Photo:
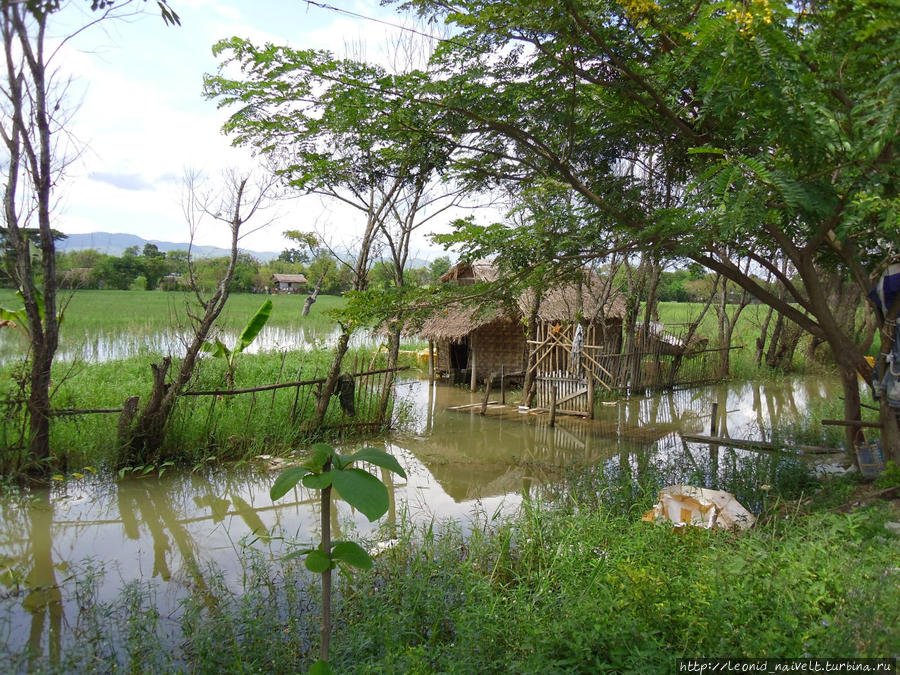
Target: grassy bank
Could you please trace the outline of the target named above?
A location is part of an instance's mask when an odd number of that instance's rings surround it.
[[[336,397],[333,401],[323,426],[333,428],[317,434],[303,428],[302,422],[311,417],[316,402],[314,385],[230,396],[182,396],[169,423],[165,443],[160,452],[160,461],[170,461],[190,467],[206,462],[239,460],[259,454],[284,454],[321,436],[354,435],[352,424],[374,421],[374,409],[362,408],[352,418],[344,415]],[[152,380],[148,358],[136,358],[92,364],[55,363],[53,373],[55,392],[53,403],[55,409],[120,409],[127,396],[139,396],[143,402],[149,396]],[[56,416],[51,423],[51,446],[54,450],[54,472],[83,472],[86,466],[115,468],[121,465],[117,433],[118,413]],[[268,354],[241,354],[236,361],[235,389],[250,388],[274,383],[308,380],[325,377],[333,355],[329,349]],[[227,389],[225,363],[222,359],[202,358],[188,391],[206,391]],[[350,349],[345,362],[345,372],[384,368],[386,359],[384,352],[373,354],[369,348]],[[15,417],[7,420],[0,431],[0,448],[13,453],[20,430]],[[341,425],[347,426],[342,432],[332,429]],[[367,427],[354,433],[372,432]]]
[[[466,535],[458,524],[401,525],[397,545],[378,557],[374,571],[341,581],[331,655],[336,672],[499,673],[591,672],[672,673],[678,657],[895,657],[900,651],[900,538],[886,531],[883,523],[900,518],[896,501],[858,505],[860,486],[847,480],[816,484],[790,459],[759,458],[775,465],[734,475],[735,485],[763,496],[759,523],[745,534],[689,529],[681,531],[640,521],[666,471],[637,479],[628,471],[589,471],[526,501],[519,515],[503,522],[482,513]],[[253,553],[247,555],[243,590],[229,591],[215,568],[205,571],[205,589],[191,592],[176,617],[161,617],[155,609],[151,585],[131,585],[118,600],[103,603],[93,594],[90,575],[81,582],[80,611],[73,636],[54,663],[46,655],[29,662],[27,654],[10,654],[12,667],[51,672],[89,672],[95,670],[294,673],[307,669],[316,656],[317,589],[298,562],[268,561]],[[757,476],[775,476],[771,492],[764,490]]]

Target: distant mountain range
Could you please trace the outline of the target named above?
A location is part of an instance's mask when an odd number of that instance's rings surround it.
[[[69,251],[91,249],[113,256],[121,256],[127,248],[137,246],[140,252],[147,243],[155,244],[160,251],[166,252],[176,250],[187,251],[188,243],[176,243],[157,240],[147,240],[137,235],[118,233],[95,232],[84,234],[68,234],[67,238],[56,242],[56,249],[60,251]],[[231,251],[221,247],[193,245],[192,254],[199,258],[229,256]],[[262,252],[244,249],[239,249],[243,253],[248,253],[263,264],[279,257],[279,253],[270,251]],[[428,266],[434,258],[411,257],[407,262],[407,269],[411,269]],[[342,251],[340,255],[352,258],[351,254]]]
[[[112,256],[121,256],[127,248],[135,246],[141,251],[146,243],[150,243],[156,245],[160,251],[187,250],[189,243],[177,243],[155,240],[147,240],[136,235],[119,233],[94,232],[85,234],[68,234],[66,239],[56,242],[56,250],[65,251],[92,249]],[[212,246],[193,245],[191,253],[197,257],[216,257],[227,256],[231,253],[228,249]],[[279,253],[273,252],[262,252],[240,249],[242,253],[247,253],[261,262],[267,262],[278,257]]]

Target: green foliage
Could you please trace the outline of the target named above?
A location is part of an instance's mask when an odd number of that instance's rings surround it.
[[[286,469],[277,477],[270,491],[272,501],[279,499],[300,482],[307,488],[322,490],[321,506],[323,523],[322,540],[320,548],[296,550],[288,555],[287,560],[305,554],[305,566],[309,571],[321,575],[322,583],[323,611],[320,659],[313,666],[310,672],[331,673],[328,663],[331,622],[331,580],[330,571],[340,563],[361,569],[371,569],[374,563],[368,552],[356,543],[347,541],[332,542],[327,524],[330,511],[331,487],[335,488],[343,500],[361,512],[372,522],[385,514],[390,506],[387,488],[379,479],[366,471],[352,466],[356,462],[365,462],[388,469],[406,479],[406,474],[395,458],[383,451],[373,448],[366,448],[350,455],[340,455],[329,445],[321,443],[313,446],[300,466]]]
[[[900,465],[892,461],[888,461],[885,466],[881,474],[875,479],[875,485],[880,489],[887,489],[893,487],[900,486]]]
[[[372,572],[339,584],[335,600],[340,617],[329,665],[335,672],[673,672],[676,658],[714,654],[751,658],[795,657],[805,653],[823,657],[883,657],[897,652],[900,588],[896,582],[897,537],[885,537],[884,523],[897,518],[884,502],[843,514],[818,497],[846,491],[844,482],[805,485],[802,495],[773,488],[756,527],[743,533],[687,529],[676,533],[671,527],[639,522],[641,510],[656,498],[652,490],[628,503],[614,495],[634,492],[633,476],[574,477],[547,490],[556,497],[526,499],[520,512],[506,520],[477,511],[467,523],[399,523],[397,545],[378,555]],[[213,563],[203,569],[203,584],[191,584],[171,620],[161,620],[153,583],[130,584],[118,597],[99,597],[99,569],[77,566],[68,573],[75,578],[75,593],[64,599],[74,613],[69,623],[78,639],[63,640],[57,656],[8,651],[8,670],[35,672],[92,672],[101,662],[107,670],[177,672],[189,664],[191,672],[305,672],[317,662],[315,642],[318,601],[305,567],[296,560],[272,560],[263,552],[241,549],[243,571],[237,583]],[[574,494],[571,481],[592,483],[593,493]],[[3,608],[22,602],[15,593],[0,599]],[[748,474],[738,483],[758,480]]]
[[[233,388],[236,365],[236,356],[241,353],[252,343],[268,321],[273,307],[272,300],[267,298],[245,326],[234,347],[230,349],[218,338],[213,341],[206,341],[200,349],[216,358],[221,358],[225,360],[228,368],[227,379],[229,383]]]
[[[278,500],[302,481],[305,487],[322,490],[334,485],[342,499],[361,512],[371,521],[379,519],[388,509],[388,490],[379,479],[363,470],[352,466],[355,462],[366,462],[389,470],[405,478],[406,474],[395,458],[381,450],[366,448],[351,455],[340,455],[329,445],[323,443],[312,446],[309,454],[300,466],[287,468],[280,473],[270,491],[272,500]],[[349,558],[354,559],[352,553]]]

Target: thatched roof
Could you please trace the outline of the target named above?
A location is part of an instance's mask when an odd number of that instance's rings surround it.
[[[505,322],[516,323],[529,312],[534,292],[526,291],[517,299],[518,310],[512,313],[505,311],[498,305],[488,307],[464,306],[460,303],[454,303],[437,311],[425,321],[418,333],[421,337],[431,340],[444,340],[457,341],[476,330],[495,322]],[[624,297],[616,291],[606,292],[606,282],[599,275],[591,274],[588,281],[582,285],[582,315],[589,320],[606,321],[624,318],[626,309]],[[553,287],[544,294],[539,311],[540,321],[574,321],[577,315],[577,292],[574,284],[568,283]],[[499,280],[498,268],[488,261],[483,260],[473,263],[459,263],[439,279],[443,282],[456,281],[460,283],[486,282]],[[600,312],[601,302],[605,297],[606,301]]]
[[[274,283],[298,283],[303,284],[308,282],[307,278],[302,274],[285,274],[275,273],[271,275]]]
[[[468,262],[460,262],[453,266],[444,275],[439,278],[439,282],[444,283],[455,281],[462,284],[466,282],[470,283],[479,282],[493,282],[498,280],[499,274],[495,265],[490,261],[486,259],[480,259],[470,263]]]
[[[437,311],[425,320],[418,331],[419,335],[427,339],[438,341],[442,340],[457,341],[478,329],[496,322],[515,322],[517,318],[506,315],[500,308],[492,307],[464,307],[460,304],[455,303]]]
[[[614,289],[609,288],[609,281],[594,273],[589,273],[581,287],[581,315],[590,322],[597,321],[621,320],[625,317],[626,311],[625,297]],[[578,289],[576,283],[571,282],[551,287],[543,295],[538,312],[539,320],[547,322],[570,322],[575,320],[578,314]],[[527,314],[533,302],[534,295],[533,291],[525,291],[518,300],[519,307],[523,314]]]

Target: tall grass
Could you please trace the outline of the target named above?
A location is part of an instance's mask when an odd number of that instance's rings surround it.
[[[170,422],[160,459],[189,465],[212,460],[236,460],[260,454],[284,454],[316,438],[316,433],[303,429],[302,422],[311,416],[316,402],[314,385],[245,394],[210,396],[184,396],[180,398]],[[54,373],[60,375],[53,407],[83,409],[120,408],[128,396],[139,396],[144,400],[151,390],[150,365],[143,359],[134,359],[86,365],[56,364]],[[86,464],[116,466],[120,449],[117,444],[117,414],[87,414],[56,417],[53,422],[51,446],[59,452],[63,469],[77,470]],[[279,354],[243,354],[239,356],[235,377],[235,389],[250,388],[265,384],[323,378],[333,357],[329,350],[313,350],[306,352],[283,352]],[[226,368],[222,360],[203,358],[188,389],[192,391],[227,390],[225,378]],[[384,354],[373,356],[369,350],[358,349],[348,352],[344,370],[385,367]],[[371,421],[363,408],[355,418],[346,417],[334,399],[323,427]]]
[[[304,429],[303,422],[310,417],[317,402],[315,385],[233,395],[180,397],[168,426],[165,442],[155,463],[171,462],[192,467],[204,462],[239,460],[261,454],[283,455],[315,440],[371,433],[378,430],[357,424],[376,422],[374,395],[371,407],[358,407],[356,417],[345,416],[336,397],[331,403],[321,431]],[[152,379],[148,358],[136,358],[92,364],[59,362],[53,365],[54,409],[119,410],[128,396],[139,396],[144,402],[151,390]],[[117,435],[118,412],[54,416],[51,425],[51,447],[54,453],[54,471],[84,471],[84,467],[118,469],[122,452]],[[262,385],[324,378],[333,358],[330,350],[321,349],[270,354],[241,354],[236,362],[235,389],[250,388]],[[223,360],[202,357],[188,391],[227,390]],[[25,462],[22,448],[16,445],[19,415],[9,410],[0,437],[0,458],[7,467],[16,467],[18,458]],[[363,348],[350,349],[345,359],[345,372],[382,368],[386,366],[386,355]],[[18,396],[10,384],[4,396]],[[357,394],[362,396],[360,379],[356,380]]]

